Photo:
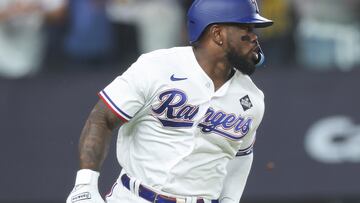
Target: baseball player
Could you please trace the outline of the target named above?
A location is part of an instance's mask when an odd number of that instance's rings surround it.
[[[254,29],[270,26],[273,22],[259,15],[258,7],[255,0],[195,0],[188,12],[188,27],[190,43],[193,46],[158,50],[140,56],[138,60],[99,93],[100,99],[90,114],[80,137],[80,169],[77,174],[74,188],[67,199],[67,203],[100,203],[104,202],[98,191],[98,180],[102,163],[107,154],[112,131],[119,127],[117,142],[117,157],[122,169],[120,175],[106,197],[106,203],[239,203],[251,166],[253,158],[252,154],[256,131],[262,119],[264,111],[264,95],[255,85],[249,77],[264,59]]]

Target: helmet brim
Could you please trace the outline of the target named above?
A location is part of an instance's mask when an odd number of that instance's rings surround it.
[[[270,26],[274,24],[274,22],[273,21],[263,17],[258,14],[256,14],[256,15],[243,18],[238,20],[237,22],[243,24],[252,24],[256,27],[254,28],[265,28]]]

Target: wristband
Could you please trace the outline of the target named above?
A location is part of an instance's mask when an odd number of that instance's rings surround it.
[[[82,169],[78,171],[76,177],[75,185],[91,184],[95,184],[97,185],[98,178],[100,174],[99,172],[91,170],[92,169]]]

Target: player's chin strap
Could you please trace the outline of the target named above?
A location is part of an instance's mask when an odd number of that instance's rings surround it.
[[[259,49],[257,61],[256,59],[255,63],[255,67],[258,68],[262,66],[263,65],[265,61],[265,57],[263,52],[259,44],[258,45]]]

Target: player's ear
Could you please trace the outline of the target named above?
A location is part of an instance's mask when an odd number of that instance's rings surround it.
[[[224,41],[225,31],[225,27],[218,24],[211,24],[209,28],[209,34],[211,38],[212,41],[216,44],[220,46],[222,45]]]

